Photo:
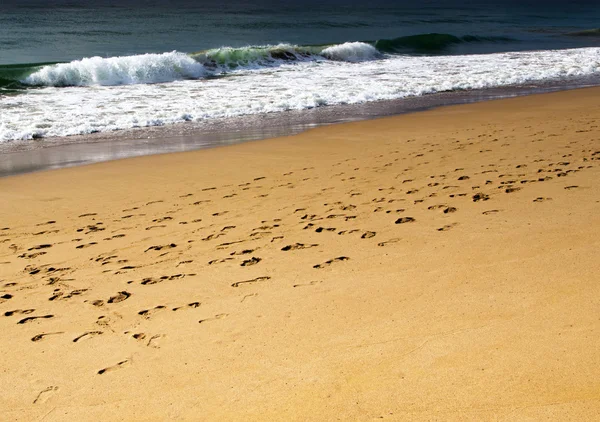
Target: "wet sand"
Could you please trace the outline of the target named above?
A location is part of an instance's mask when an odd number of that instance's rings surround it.
[[[131,129],[65,137],[54,137],[35,140],[15,141],[0,143],[0,177],[82,165],[140,156],[180,152],[219,147],[245,142],[297,134],[309,129],[332,124],[366,120],[417,112],[443,106],[472,103],[497,99],[580,88],[600,85],[600,78],[593,77],[575,78],[568,81],[549,81],[545,83],[488,89],[446,92],[415,97],[350,105],[341,105],[258,115],[251,115],[225,119],[215,119],[171,125]]]
[[[207,420],[594,420],[600,412],[600,282],[600,186],[599,88],[592,88],[442,108],[415,114],[317,128],[298,135],[198,151],[135,158],[0,179],[0,341],[2,385],[7,386],[0,400],[0,420],[154,420],[158,419]]]

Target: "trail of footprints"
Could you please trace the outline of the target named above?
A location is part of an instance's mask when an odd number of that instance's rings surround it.
[[[107,223],[99,221],[100,213],[88,212],[77,215],[83,222],[75,231],[73,241],[80,255],[102,247],[107,242],[137,249],[124,258],[120,248],[109,247],[116,252],[90,253],[89,261],[117,276],[133,270],[138,278],[118,281],[114,286],[128,286],[115,289],[115,294],[102,298],[94,297],[94,286],[75,288],[68,286],[76,270],[64,264],[50,264],[53,251],[60,246],[51,242],[52,236],[63,233],[60,222],[52,220],[36,224],[53,228],[34,232],[32,236],[43,236],[47,241],[30,244],[12,233],[9,227],[0,228],[0,240],[17,259],[33,262],[22,267],[28,282],[17,281],[0,284],[0,305],[6,306],[21,297],[21,286],[31,289],[58,286],[49,292],[48,301],[58,304],[56,310],[62,312],[61,303],[79,303],[102,311],[95,323],[100,329],[83,331],[70,341],[78,346],[97,337],[108,335],[125,335],[145,347],[159,349],[165,335],[114,329],[109,311],[135,312],[139,321],[149,325],[157,318],[167,318],[174,312],[185,317],[189,315],[200,324],[214,323],[232,314],[201,315],[205,298],[181,304],[158,304],[134,311],[129,305],[139,289],[159,288],[165,283],[197,283],[204,271],[224,265],[246,268],[250,277],[228,280],[227,287],[245,292],[239,302],[247,305],[260,289],[279,283],[269,272],[269,260],[262,257],[260,251],[277,251],[283,258],[289,254],[311,257],[316,253],[323,258],[319,262],[306,262],[306,267],[324,274],[352,260],[347,256],[326,257],[329,240],[342,235],[357,241],[356,246],[390,248],[402,242],[405,231],[420,227],[418,220],[410,215],[410,209],[428,210],[432,221],[444,220],[435,230],[445,232],[458,226],[450,219],[464,208],[476,206],[487,219],[503,210],[485,206],[493,203],[496,195],[523,195],[533,185],[558,180],[591,167],[600,157],[600,151],[583,151],[581,160],[564,153],[558,161],[547,158],[516,164],[480,164],[479,170],[461,168],[423,178],[407,177],[416,167],[427,165],[426,156],[436,150],[436,145],[428,145],[412,153],[413,168],[402,165],[406,159],[398,149],[381,158],[380,164],[370,169],[357,167],[350,160],[334,164],[345,170],[333,175],[347,185],[345,192],[333,193],[333,188],[313,174],[294,183],[284,182],[276,177],[260,176],[232,187],[207,187],[168,199],[157,200],[122,210],[123,214]],[[301,197],[302,208],[282,206],[279,219],[261,221],[252,228],[237,226],[236,215],[259,215],[262,201],[276,195],[279,190],[294,189],[304,183],[314,183],[313,196]],[[50,327],[56,315],[27,307],[3,310],[2,315],[20,326]],[[175,272],[157,275],[156,269],[130,264],[137,254],[153,254],[157,259],[171,256],[171,268],[194,268],[199,272]],[[384,236],[362,225],[374,213],[384,216],[394,237]],[[42,345],[68,333],[60,330],[48,330],[30,337],[31,342]],[[135,230],[149,231],[145,245],[128,243],[126,231]],[[98,370],[97,375],[106,375],[133,364],[129,357]],[[200,259],[191,252],[197,242],[220,256],[211,259]],[[156,218],[150,218],[153,204],[173,202],[172,210]],[[166,227],[177,227],[177,233],[188,236],[187,243],[168,241]],[[386,175],[391,184],[380,186],[367,178],[371,171]],[[215,209],[213,198],[237,202],[236,209]],[[477,146],[476,140],[455,140],[458,150]],[[323,280],[313,280],[289,285],[293,288],[318,286]],[[545,203],[553,199],[533,194],[532,203]],[[239,209],[244,198],[259,200],[245,209]],[[308,231],[319,243],[305,242],[304,231]],[[39,400],[58,387],[40,392]],[[580,188],[575,185],[566,185],[565,192]],[[286,172],[281,178],[292,176],[294,172]],[[319,202],[319,198],[339,199]],[[482,155],[490,148],[481,148]]]

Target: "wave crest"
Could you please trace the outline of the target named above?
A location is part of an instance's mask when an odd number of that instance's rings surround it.
[[[287,44],[281,44],[273,46],[254,46],[238,48],[226,47],[194,53],[190,55],[174,51],[169,53],[114,57],[108,58],[94,57],[41,67],[21,81],[27,85],[56,87],[102,85],[108,86],[119,85],[162,83],[188,79],[198,79],[210,76],[221,75],[238,69],[255,69],[278,66],[285,62],[332,60],[354,62],[381,58],[382,56],[373,46],[359,41],[326,47],[308,46],[298,46]]]
[[[219,68],[223,71],[239,68],[252,68],[270,66],[276,65],[282,62],[308,60],[314,59],[316,55],[320,52],[319,48],[298,46],[289,44],[280,44],[276,45],[252,46],[238,48],[230,47],[223,47],[194,53],[189,56],[206,66],[204,67],[215,69]]]
[[[276,67],[287,63],[328,60],[350,62],[356,62],[381,59],[393,54],[420,53],[429,53],[438,54],[455,44],[479,42],[510,42],[515,40],[504,37],[485,37],[470,35],[459,37],[449,34],[430,33],[364,42],[348,42],[334,45],[304,46],[285,44],[239,47],[225,47],[188,54],[175,51],[159,54],[148,54],[105,58],[97,57],[86,58],[66,63],[54,64],[31,68],[27,75],[16,80],[26,85],[62,87],[66,86],[117,85],[163,83],[189,79],[196,79],[227,74],[235,71]],[[6,77],[0,68],[0,88],[9,87],[12,77]]]
[[[324,49],[321,53],[324,57],[333,60],[355,62],[375,59],[383,57],[382,55],[376,48],[369,44],[361,42],[348,42],[346,43],[332,46]]]
[[[203,65],[185,54],[176,52],[157,54],[149,54],[106,58],[96,57],[87,58],[67,63],[62,63],[43,67],[25,78],[22,82],[36,86],[53,86],[57,87],[68,86],[113,85],[159,83],[168,82],[177,80],[199,78],[205,76],[206,70]]]

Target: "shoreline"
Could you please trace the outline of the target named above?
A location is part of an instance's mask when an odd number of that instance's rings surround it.
[[[314,109],[242,116],[236,118],[208,120],[200,122],[141,128],[58,138],[43,138],[38,141],[12,141],[0,146],[0,177],[71,167],[134,157],[196,150],[293,135],[318,127],[354,121],[360,121],[425,111],[441,107],[497,100],[501,99],[588,88],[600,85],[598,78],[587,77],[567,81],[554,81],[550,83],[477,90],[446,92],[395,100],[379,101],[355,105],[327,106]]]
[[[600,126],[599,87],[438,108],[418,113],[320,127],[296,135],[189,152],[146,156],[0,178],[0,349],[4,361],[0,380],[11,387],[0,398],[0,420],[97,420],[373,420],[592,420],[600,411],[600,324],[598,320],[600,223]]]

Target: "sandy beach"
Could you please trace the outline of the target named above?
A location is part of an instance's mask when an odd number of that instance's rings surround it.
[[[199,151],[135,158],[0,179],[0,346],[0,420],[452,420],[596,420],[600,414],[600,160],[600,87],[448,107],[396,117],[322,127],[292,136]]]

